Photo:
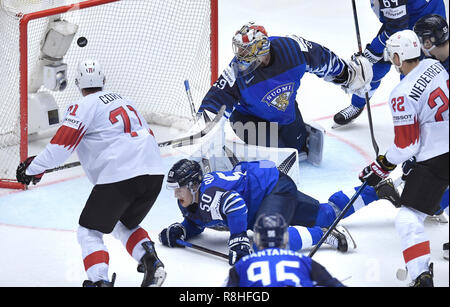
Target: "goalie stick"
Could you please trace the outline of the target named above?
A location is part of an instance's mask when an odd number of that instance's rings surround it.
[[[172,146],[172,148],[175,148],[192,145],[198,142],[202,138],[212,131],[215,126],[219,123],[223,116],[225,112],[226,107],[224,104],[221,108],[212,121],[208,122],[202,130],[195,134],[179,138],[158,143],[158,147],[163,147]],[[51,169],[46,170],[45,173],[48,173],[74,167],[81,165],[79,161],[70,163]]]
[[[277,167],[279,171],[287,175],[290,170],[296,161],[296,154],[297,153],[293,152],[284,160],[283,160],[281,164]],[[240,162],[239,160],[231,149],[230,149],[225,145],[224,144],[223,149],[232,165],[234,167]]]

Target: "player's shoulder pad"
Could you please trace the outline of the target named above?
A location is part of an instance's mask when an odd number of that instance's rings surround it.
[[[301,51],[303,52],[307,52],[314,47],[313,46],[308,40],[296,35],[287,35],[286,37],[290,38],[297,42],[299,45]]]

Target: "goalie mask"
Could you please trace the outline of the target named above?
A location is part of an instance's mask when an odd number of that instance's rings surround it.
[[[258,249],[275,248],[280,248],[284,249],[288,247],[289,236],[288,233],[288,226],[284,218],[280,214],[276,213],[275,214],[271,214],[259,216],[255,223],[254,230],[254,242]]]
[[[403,62],[407,60],[413,59],[420,58],[421,54],[421,48],[419,39],[414,31],[408,30],[404,30],[396,33],[391,36],[386,42],[386,47],[384,51],[384,57],[385,61],[389,61],[395,66],[397,71],[400,72],[400,68]],[[398,54],[399,63],[398,65],[393,62],[395,54]]]
[[[270,49],[270,42],[266,31],[264,27],[259,25],[255,25],[253,22],[249,22],[238,31],[237,31],[232,40],[233,54],[234,52],[235,57],[233,64],[237,76],[240,77],[247,75],[255,70],[261,63],[260,58],[263,56],[268,54]]]
[[[418,20],[414,26],[414,31],[418,36],[422,46],[422,49],[427,56],[431,56],[429,52],[437,46],[439,46],[447,42],[449,38],[449,32],[448,25],[445,19],[439,15],[433,14],[431,15],[427,15]]]
[[[103,88],[105,81],[105,77],[102,69],[100,64],[95,60],[84,60],[78,64],[77,75],[75,79],[75,83],[80,90],[87,88]]]

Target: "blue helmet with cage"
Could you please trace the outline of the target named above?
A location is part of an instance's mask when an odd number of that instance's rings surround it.
[[[276,213],[274,214],[268,214],[260,215],[257,219],[254,226],[254,243],[258,249],[275,248],[287,248],[289,239],[288,232],[288,226],[285,220],[281,214]]]

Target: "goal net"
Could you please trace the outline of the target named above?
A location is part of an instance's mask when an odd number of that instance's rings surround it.
[[[217,0],[91,0],[85,1],[65,0],[0,0],[0,61],[3,75],[0,85],[3,100],[0,107],[0,187],[23,188],[15,180],[15,170],[20,161],[27,157],[29,136],[42,133],[45,129],[38,125],[36,129],[29,126],[41,112],[55,122],[55,118],[61,120],[68,106],[81,97],[74,81],[78,62],[87,58],[96,59],[101,63],[106,76],[106,87],[133,100],[148,122],[186,130],[191,126],[192,116],[190,103],[187,98],[184,80],[189,81],[195,108],[199,107],[200,102],[217,77]],[[67,87],[63,90],[50,90],[46,84],[45,67],[66,66]],[[45,46],[51,38],[49,30],[54,23],[66,22],[60,32],[72,32],[62,40],[61,46]],[[45,53],[44,46],[63,53],[63,58],[55,58]],[[57,114],[49,107],[41,101],[54,101],[57,106]],[[81,48],[77,43],[78,38],[86,38],[87,44]],[[68,50],[63,50],[65,43]]]

